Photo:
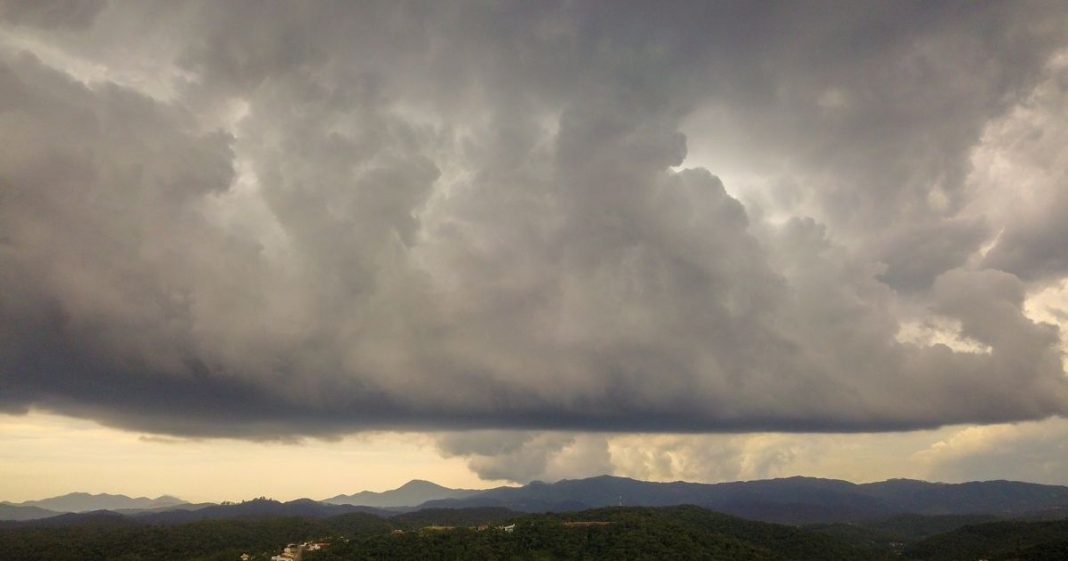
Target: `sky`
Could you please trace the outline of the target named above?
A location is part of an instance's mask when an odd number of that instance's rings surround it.
[[[0,0],[0,500],[25,500],[73,491],[174,494],[190,500],[314,497],[395,487],[414,477],[470,488],[609,473],[652,480],[719,481],[802,475],[869,481],[902,476],[947,481],[1006,478],[1068,485],[1068,6],[1053,2],[521,2],[517,1],[379,2]]]

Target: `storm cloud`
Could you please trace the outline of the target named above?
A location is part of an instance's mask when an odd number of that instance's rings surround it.
[[[0,4],[0,409],[38,408],[156,433],[253,438],[335,435],[370,429],[531,429],[700,432],[855,432],[1042,419],[1068,413],[1061,328],[1027,315],[1027,298],[1068,275],[1065,137],[1068,9],[1053,3],[972,4],[830,3],[820,5],[552,2],[318,3],[314,9],[288,2],[113,2]],[[607,460],[597,440],[517,434],[500,459],[458,436],[440,442],[444,454],[487,456],[481,472],[521,479],[557,470],[544,458],[522,475],[494,463],[568,449],[594,472]],[[916,324],[940,325],[939,342],[907,337]]]

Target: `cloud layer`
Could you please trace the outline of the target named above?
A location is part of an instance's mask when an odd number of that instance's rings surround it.
[[[1068,482],[1068,420],[1058,418],[1013,424],[954,426],[912,432],[843,434],[833,433],[667,434],[624,434],[498,431],[471,431],[438,436],[438,450],[445,458],[462,458],[473,473],[486,480],[507,480],[521,483],[589,477],[608,473],[642,480],[720,482],[806,475],[866,482],[902,477],[950,482],[1005,479],[1064,485]]]
[[[788,6],[700,5],[494,4],[321,3],[312,10],[286,3],[95,3],[75,11],[42,1],[33,10],[4,2],[0,72],[0,409],[37,407],[158,433],[272,438],[381,429],[555,429],[617,431],[875,431],[1039,419],[1068,412],[1059,323],[1038,322],[1026,313],[1028,297],[1066,276],[1064,128],[1068,10],[1053,4],[974,7],[884,5],[797,11]],[[513,450],[576,448],[591,466],[605,458],[597,443],[532,436]],[[754,180],[732,187],[690,156],[725,161]],[[934,325],[947,344],[909,339],[907,325]],[[458,455],[479,454],[466,443],[446,441],[441,450]]]

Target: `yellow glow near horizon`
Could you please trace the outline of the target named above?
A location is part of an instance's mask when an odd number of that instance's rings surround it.
[[[491,486],[470,471],[461,458],[442,459],[428,436],[408,433],[370,433],[346,437],[336,441],[308,440],[299,443],[255,442],[225,439],[195,440],[153,436],[106,427],[94,422],[36,411],[25,415],[0,415],[0,500],[16,502],[37,499],[78,491],[155,497],[167,493],[192,502],[213,502],[267,496],[284,501],[304,497],[316,499],[363,490],[389,490],[415,478],[432,478],[437,483],[452,487],[479,488]]]
[[[184,439],[146,434],[103,426],[95,422],[37,411],[24,415],[0,415],[0,501],[22,502],[79,491],[155,497],[166,493],[193,502],[237,501],[262,496],[283,500],[306,498],[319,499],[366,490],[381,491],[395,488],[412,479],[425,479],[454,488],[486,488],[508,483],[482,480],[469,466],[479,464],[480,457],[443,454],[436,441],[446,433],[379,432],[358,434],[331,441],[309,439],[298,443],[244,441],[231,439]],[[1041,421],[987,425],[961,425],[911,432],[841,434],[769,433],[733,434],[532,433],[528,435],[563,436],[574,444],[547,451],[544,470],[536,477],[549,480],[600,475],[604,469],[615,475],[654,481],[714,482],[804,475],[866,482],[902,477],[952,482],[1001,478],[1067,485],[1068,418],[1052,418]],[[603,450],[602,461],[589,462],[591,451]],[[518,456],[528,463],[540,460],[520,450]]]

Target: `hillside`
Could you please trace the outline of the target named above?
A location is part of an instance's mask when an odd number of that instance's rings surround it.
[[[986,523],[999,520],[995,515],[935,515],[901,514],[885,518],[847,523],[819,524],[806,526],[807,529],[832,535],[860,547],[880,551],[890,550],[900,551],[904,545],[935,535],[952,531],[965,526]]]
[[[260,559],[267,559],[287,543],[330,532],[329,528],[313,520],[298,518],[269,518],[254,520],[214,520],[167,526],[132,523],[118,524],[95,524],[87,523],[58,527],[24,527],[13,529],[0,529],[0,551],[4,552],[4,559],[23,561],[137,561],[142,560],[165,561],[235,561],[243,551],[255,551]]]
[[[41,519],[56,516],[62,514],[59,512],[49,510],[34,506],[20,506],[9,504],[0,504],[0,521],[23,521]]]
[[[475,507],[466,509],[445,509],[437,508],[425,509],[401,514],[391,517],[390,521],[395,527],[411,529],[427,526],[472,526],[496,523],[522,516],[518,512],[498,507]]]
[[[324,539],[332,545],[323,552],[307,552],[303,561],[404,561],[412,559],[471,560],[494,559],[551,561],[568,559],[613,560],[648,559],[721,559],[735,561],[881,561],[885,560],[938,561],[989,559],[993,561],[1063,561],[1068,553],[1068,520],[985,522],[989,516],[939,516],[905,515],[859,523],[801,527],[746,520],[695,506],[649,507],[609,507],[562,513],[522,514],[498,508],[430,509],[406,513],[335,512],[359,507],[321,504],[306,500],[284,503],[262,499],[234,505],[218,505],[215,519],[161,522],[150,516],[127,516],[108,511],[70,513],[43,520],[0,524],[0,549],[7,558],[23,561],[88,561],[152,559],[158,561],[231,561],[245,551],[268,558],[287,543]]]
[[[1000,480],[951,484],[902,479],[894,479],[882,482],[857,485],[860,493],[883,501],[896,510],[924,514],[966,514],[987,513],[1013,515],[1068,506],[1068,487]]]
[[[890,558],[890,553],[874,554],[829,536],[792,527],[748,521],[690,506],[660,508],[632,507],[598,509],[569,514],[528,515],[516,519],[510,532],[495,527],[480,531],[466,528],[384,535],[366,535],[305,556],[306,561],[342,561],[372,559],[380,561],[399,561],[433,559],[465,560],[502,559],[551,561],[568,559],[623,560],[646,559],[728,559],[734,561],[837,561],[842,560],[871,561]]]
[[[155,561],[232,560],[245,551],[266,558],[287,543],[324,539],[332,543],[326,551],[305,553],[304,561],[440,559],[459,560],[511,559],[521,560],[586,559],[728,559],[736,561],[877,561],[883,558],[831,536],[792,527],[743,520],[694,507],[685,506],[662,508],[609,508],[566,514],[531,514],[502,519],[506,512],[484,509],[467,512],[425,512],[422,519],[414,513],[393,519],[357,512],[325,518],[269,517],[235,520],[209,520],[173,525],[146,524],[110,513],[74,514],[68,516],[81,517],[82,523],[52,527],[32,526],[0,530],[0,552],[19,561],[87,561],[151,559]],[[424,528],[428,521],[453,521],[456,529],[432,531]],[[512,532],[501,529],[502,524],[516,524]],[[474,527],[492,525],[479,532]]]
[[[1068,558],[1068,520],[1035,522],[1007,521],[965,526],[959,529],[922,540],[905,549],[904,556],[909,559],[924,561],[952,561],[960,559],[988,559],[992,561],[1062,561]]]
[[[190,510],[179,510],[133,515],[140,522],[155,524],[174,524],[213,519],[232,519],[280,517],[325,518],[353,512],[367,512],[384,515],[389,513],[374,508],[349,505],[330,505],[307,499],[283,502],[262,498],[239,503],[216,505]]]

